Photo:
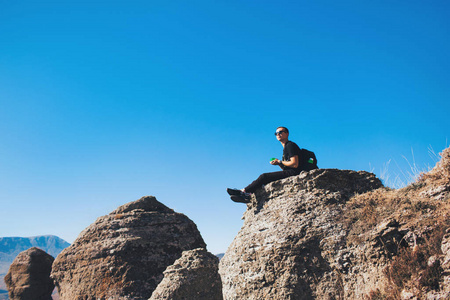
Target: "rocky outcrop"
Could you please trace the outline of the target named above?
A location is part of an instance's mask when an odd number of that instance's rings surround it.
[[[352,195],[363,193],[382,186],[381,182],[372,173],[327,169],[322,169],[302,173],[297,176],[270,183],[256,192],[243,217],[245,223],[220,262],[220,274],[222,279],[224,299],[340,299],[347,298],[359,299],[370,286],[370,282],[375,282],[383,276],[380,269],[367,273],[362,280],[368,287],[359,286],[358,279],[350,279],[349,270],[354,261],[364,259],[364,253],[347,251],[346,242],[346,226],[342,216],[343,207]],[[372,243],[377,245],[379,236],[385,237],[385,242],[389,242],[399,231],[390,223],[372,234]],[[383,255],[374,250],[373,257],[379,258]],[[358,285],[359,291],[354,289]]]
[[[39,248],[34,247],[18,254],[11,265],[7,274],[5,277],[5,282],[9,292],[9,298],[12,300],[50,300],[52,299],[51,295],[54,288],[54,284],[50,278],[51,269],[54,258]]]
[[[222,285],[218,270],[219,258],[203,249],[196,249],[183,252],[182,257],[175,261],[175,263],[167,268],[164,272],[164,278],[152,295],[151,300],[188,300],[192,299],[199,300],[222,300]]]
[[[91,225],[82,232],[72,245],[64,250],[55,260],[51,276],[55,281],[61,299],[71,300],[76,299],[148,299],[163,278],[163,271],[177,259],[181,256],[183,251],[198,248],[205,248],[206,246],[195,224],[184,215],[176,212],[157,201],[154,197],[148,196],[122,206],[108,215],[99,218]]]
[[[324,169],[304,172],[297,176],[270,183],[255,193],[243,216],[244,224],[219,264],[219,272],[222,278],[224,299],[450,299],[450,147],[443,151],[440,162],[429,172],[418,177],[417,181],[401,189],[395,190],[384,187],[372,173]]]

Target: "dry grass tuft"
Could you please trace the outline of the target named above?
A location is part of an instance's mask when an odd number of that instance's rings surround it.
[[[441,255],[441,243],[445,232],[450,226],[450,148],[446,148],[441,154],[442,158],[431,171],[420,176],[417,181],[401,189],[396,190],[387,188],[382,188],[363,194],[354,196],[347,204],[344,210],[343,218],[349,230],[348,245],[358,245],[366,239],[367,233],[374,229],[377,225],[389,219],[396,219],[402,228],[419,234],[416,247],[402,246],[398,245],[398,253],[385,270],[385,275],[389,283],[385,288],[372,291],[365,297],[370,300],[388,299],[393,300],[401,299],[402,290],[410,291],[420,298],[429,290],[439,290],[443,271],[437,258],[433,263],[430,258]],[[434,192],[429,192],[439,190],[439,196]]]
[[[443,270],[438,259],[430,263],[429,258],[442,254],[440,247],[446,229],[450,226],[450,222],[446,220],[436,225],[422,244],[413,248],[402,248],[399,253],[392,261],[390,265],[385,270],[385,275],[389,282],[389,284],[383,291],[379,289],[370,292],[367,297],[369,300],[384,299],[388,299],[397,300],[401,299],[401,292],[405,289],[409,291],[415,291],[416,296],[421,298],[426,291],[433,290],[439,290],[442,277]]]
[[[396,298],[401,296],[393,294],[387,295],[379,289],[378,289],[371,291],[365,298],[365,299],[370,300],[394,300],[399,298]]]
[[[360,239],[362,234],[366,233],[385,220],[389,218],[395,219],[402,225],[407,224],[408,227],[413,228],[422,225],[432,225],[434,216],[437,210],[440,209],[439,214],[450,212],[450,205],[445,201],[441,202],[421,197],[420,192],[427,188],[422,183],[414,183],[400,190],[394,190],[387,188],[382,188],[363,194],[354,196],[347,204],[344,214],[344,220],[349,228],[349,235],[348,242],[352,244],[361,242]]]
[[[116,219],[121,219],[126,215],[122,214],[118,213],[120,214],[115,214],[114,217]]]
[[[441,154],[442,158],[430,172],[421,175],[416,182],[412,183],[401,189],[381,188],[367,193],[354,196],[347,204],[344,213],[344,220],[350,230],[348,242],[353,243],[358,243],[362,234],[367,232],[388,218],[392,218],[398,221],[403,227],[407,227],[412,229],[427,226],[432,226],[436,223],[436,219],[443,215],[450,216],[450,201],[449,201],[450,192],[444,193],[450,190],[450,148],[446,148]],[[435,199],[425,195],[429,190],[438,187],[446,186],[442,199]]]
[[[431,171],[427,173],[422,176],[423,177],[422,179],[426,181],[434,181],[435,183],[442,184],[450,184],[450,148],[446,148],[440,153],[441,159]]]

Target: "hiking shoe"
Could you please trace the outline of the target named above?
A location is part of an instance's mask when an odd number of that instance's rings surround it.
[[[238,196],[242,194],[243,192],[241,190],[237,189],[227,188],[227,192],[230,196],[233,195],[238,195]]]
[[[250,198],[246,199],[245,196],[237,195],[231,195],[230,197],[232,201],[242,203],[250,203]]]
[[[244,198],[244,199],[249,201],[251,198],[251,194],[249,193],[241,192],[241,195],[240,196]]]

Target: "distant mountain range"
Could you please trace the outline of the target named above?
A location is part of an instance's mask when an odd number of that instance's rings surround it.
[[[24,237],[0,237],[0,299],[8,299],[2,297],[7,295],[6,287],[3,279],[8,271],[10,265],[19,253],[33,247],[37,247],[45,251],[56,258],[57,255],[64,249],[70,245],[68,242],[56,236],[50,235],[44,235],[46,236]]]

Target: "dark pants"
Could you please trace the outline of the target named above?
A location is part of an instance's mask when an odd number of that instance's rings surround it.
[[[296,170],[292,169],[288,169],[282,171],[266,173],[261,174],[258,178],[246,187],[245,188],[245,192],[250,193],[252,193],[257,189],[263,185],[274,181],[286,178],[291,176],[298,175],[300,172]]]

